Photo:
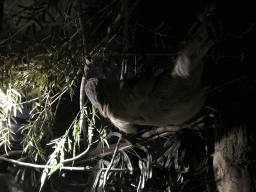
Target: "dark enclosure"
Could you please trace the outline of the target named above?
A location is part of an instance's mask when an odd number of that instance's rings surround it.
[[[135,191],[156,192],[256,192],[255,165],[255,93],[255,21],[256,17],[253,1],[166,1],[126,0],[7,0],[0,0],[0,184],[0,192],[41,192],[131,192]]]

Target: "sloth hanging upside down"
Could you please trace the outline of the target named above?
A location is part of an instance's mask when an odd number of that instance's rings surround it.
[[[137,125],[162,126],[182,124],[190,119],[198,113],[204,103],[206,89],[201,88],[201,83],[203,64],[202,59],[213,44],[213,42],[209,37],[205,26],[203,24],[192,37],[185,43],[178,53],[175,61],[170,61],[171,69],[167,72],[161,74],[155,78],[149,74],[142,77],[120,81],[111,81],[104,79],[93,78],[88,81],[85,88],[85,91],[90,101],[99,111],[101,115],[110,119],[113,124],[122,131],[128,133],[137,133]]]

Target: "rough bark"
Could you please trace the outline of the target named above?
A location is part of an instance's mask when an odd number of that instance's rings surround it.
[[[213,156],[213,165],[217,187],[220,192],[252,192],[256,191],[255,154],[255,144],[256,134],[254,130],[255,128],[254,117],[255,119],[255,94],[250,94],[249,96],[247,95],[243,97],[243,102],[238,103],[234,103],[230,106],[226,106],[218,112],[216,119],[215,152]]]

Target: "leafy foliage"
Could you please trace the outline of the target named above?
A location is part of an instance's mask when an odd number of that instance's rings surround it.
[[[132,162],[131,155],[124,150],[120,150],[110,159],[102,156],[113,153],[116,144],[109,143],[110,138],[117,133],[101,128],[95,127],[95,119],[98,113],[93,106],[90,111],[87,105],[83,106],[69,127],[61,137],[57,138],[53,131],[57,106],[63,94],[68,91],[72,98],[76,83],[88,64],[88,59],[85,55],[84,46],[81,39],[84,34],[88,40],[89,53],[91,58],[90,70],[99,65],[104,67],[103,70],[105,74],[110,67],[107,61],[113,52],[107,49],[112,42],[122,33],[121,29],[126,30],[123,24],[138,4],[137,0],[127,4],[123,1],[111,0],[89,0],[83,8],[83,16],[86,27],[86,33],[82,34],[76,3],[72,0],[58,1],[44,0],[42,1],[21,1],[12,7],[9,1],[5,1],[6,9],[3,20],[3,29],[0,34],[0,146],[8,153],[15,149],[11,124],[16,122],[16,113],[22,113],[24,109],[29,109],[29,116],[26,124],[20,128],[24,138],[20,146],[25,156],[29,157],[29,162],[46,163],[41,178],[41,190],[48,177],[56,171],[62,169],[68,164],[74,165],[82,156],[86,161],[95,155],[92,151],[100,149],[97,154],[103,154],[100,159],[96,159],[97,163],[94,167],[98,171],[93,184],[94,192],[109,188],[113,191],[143,191],[147,182],[152,176],[152,168],[155,163],[150,152],[146,150],[146,157],[144,158],[137,154],[136,164]],[[174,149],[168,144],[169,148],[163,156],[167,161],[166,167],[169,168],[170,162],[174,162],[181,175],[188,170],[182,169],[178,161],[180,152],[188,153],[180,148],[179,136],[175,143]],[[36,183],[38,170],[22,168],[15,172],[16,175],[32,175],[31,183]],[[202,170],[207,162],[202,160],[202,165],[198,165],[198,170]],[[86,127],[81,127],[80,121],[84,120],[88,123]],[[128,141],[125,149],[133,147]],[[51,148],[47,145],[52,138]],[[87,137],[81,136],[84,131]],[[80,153],[81,148],[85,151]],[[137,177],[132,175],[136,173]],[[85,145],[81,146],[84,141]]]
[[[73,51],[75,44],[70,44],[72,43],[68,37],[61,37],[59,25],[55,20],[53,14],[53,9],[61,13],[56,4],[45,1],[39,2],[37,1],[33,3],[26,2],[13,8],[12,12],[6,12],[4,20],[4,27],[10,31],[11,34],[1,33],[1,43],[2,47],[8,47],[5,49],[1,49],[0,59],[2,64],[0,67],[1,77],[1,103],[0,107],[1,111],[1,131],[3,135],[1,141],[6,150],[11,147],[10,140],[11,136],[9,131],[2,132],[10,128],[12,116],[19,110],[22,114],[22,108],[26,107],[29,108],[31,116],[27,124],[22,127],[24,135],[23,146],[24,152],[27,152],[30,157],[36,160],[38,155],[45,160],[45,152],[40,143],[43,139],[47,139],[51,137],[54,120],[54,114],[52,108],[52,104],[60,99],[61,95],[68,90],[72,96],[73,92],[72,87],[77,77],[77,61],[82,58],[77,56],[77,60],[73,59],[74,55]],[[35,39],[41,37],[43,32],[44,39]],[[13,23],[17,19],[17,23]],[[29,38],[31,34],[33,38]],[[56,23],[50,24],[53,21]]]

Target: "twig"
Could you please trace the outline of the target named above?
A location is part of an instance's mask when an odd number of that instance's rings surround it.
[[[124,22],[123,31],[123,42],[124,46],[123,51],[125,55],[123,59],[122,64],[121,75],[120,80],[126,80],[127,78],[127,57],[126,52],[127,54],[129,45],[128,31],[128,27],[129,15],[128,4],[128,0],[124,0],[123,2],[124,12],[124,14],[123,12],[125,18]]]
[[[88,166],[84,167],[74,167],[64,166],[60,169],[67,170],[84,171],[100,171],[117,172],[125,172],[129,171],[128,169],[124,168],[110,168],[112,169],[104,168],[97,168]],[[37,168],[44,169],[46,168],[51,169],[51,166],[35,164],[31,163],[21,162],[21,160],[17,160],[9,159],[5,157],[4,156],[0,156],[0,160],[1,160],[12,163],[17,165],[24,166],[32,167]]]
[[[86,28],[84,19],[83,14],[82,4],[81,0],[77,0],[78,10],[78,16],[80,27],[84,50],[84,53],[86,58],[86,62],[84,66],[84,72],[81,83],[80,90],[80,109],[81,111],[84,106],[85,102],[85,87],[86,81],[88,78],[88,64],[91,63],[91,59],[90,57],[88,43],[86,35]],[[79,125],[80,123],[80,128],[82,129],[84,138],[84,148],[86,148],[87,134],[88,134],[86,128],[87,127],[88,127],[86,120],[85,122],[84,114],[81,114],[80,120]]]
[[[86,35],[86,30],[85,30],[86,28],[84,19],[83,14],[82,4],[81,0],[77,0],[76,2],[77,2],[78,13],[78,17],[80,26],[81,34],[83,42],[84,52],[86,57],[90,62],[90,57],[89,52],[88,43]]]
[[[89,150],[92,144],[93,145],[95,143],[96,143],[100,140],[97,140],[88,145],[86,150],[80,154],[74,157],[69,159],[65,159],[64,161],[60,163],[52,170],[51,174],[53,173],[61,167],[62,170],[62,164],[72,162],[80,158],[86,154]],[[52,168],[51,165],[50,168]],[[48,168],[47,166],[46,168]]]
[[[87,142],[87,138],[88,132],[87,130],[88,124],[86,120],[84,112],[82,113],[81,113],[79,122],[80,128],[81,132],[82,130],[84,143],[84,148],[86,148]],[[84,76],[82,78],[80,90],[80,110],[82,110],[85,104],[85,100],[86,96],[85,91],[85,86],[87,78],[88,77]],[[90,137],[89,140],[90,141],[91,141]]]
[[[121,133],[118,141],[119,142],[117,142],[115,150],[110,163],[109,164],[107,169],[105,173],[104,174],[103,186],[105,186],[107,178],[107,175],[110,169],[111,169],[111,165],[112,166],[117,152],[121,141],[122,140],[122,136]]]

